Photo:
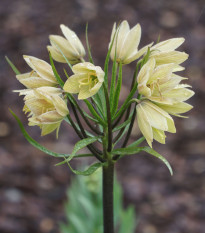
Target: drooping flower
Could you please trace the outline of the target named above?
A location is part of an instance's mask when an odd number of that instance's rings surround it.
[[[141,131],[150,147],[152,147],[152,143],[154,139],[155,140],[163,144],[165,144],[165,139],[166,137],[164,131],[167,131],[171,133],[175,133],[177,131],[176,130],[173,119],[172,118],[168,113],[159,107],[148,100],[143,100],[136,106],[137,114],[137,119],[138,125]]]
[[[54,87],[58,85],[58,83],[55,77],[51,65],[46,62],[42,60],[32,56],[23,56],[28,65],[31,67],[32,71],[27,73],[16,75],[16,77],[18,80],[20,82],[25,86],[28,88],[36,88],[44,86],[52,86]]]
[[[65,37],[65,38],[61,36],[55,35],[50,35],[49,37],[51,45],[52,46],[47,46],[48,51],[50,52],[53,59],[57,61],[62,63],[66,63],[66,61],[64,57],[65,56],[70,63],[73,64],[79,63],[81,60],[85,55],[85,50],[81,42],[75,32],[70,29],[64,25],[62,23],[60,26],[62,32]]]
[[[125,19],[120,25],[117,29],[116,26],[116,22],[113,26],[110,43],[109,42],[109,47],[110,47],[113,40],[114,38],[114,40],[110,55],[111,59],[114,60],[115,56],[115,51],[116,53],[116,61],[118,62],[122,62],[122,64],[128,64],[137,59],[141,56],[146,52],[149,45],[148,45],[144,47],[140,50],[138,50],[139,42],[140,44],[141,34],[141,27],[139,23],[130,30],[129,24]]]
[[[59,88],[49,87],[41,87],[36,89],[32,89],[20,90],[20,95],[25,95],[24,99],[25,103],[23,110],[26,113],[28,113],[29,120],[29,124],[30,126],[34,126],[36,125],[40,127],[42,131],[41,134],[43,136],[48,134],[54,131],[55,130],[57,130],[57,135],[58,137],[58,132],[60,125],[62,121],[66,116],[69,112],[66,104],[64,100],[61,96],[62,92]]]
[[[104,71],[98,66],[94,66],[92,63],[86,62],[82,63],[80,63],[73,66],[73,70],[74,74],[66,81],[64,86],[64,90],[69,93],[79,93],[78,95],[78,99],[86,99],[96,94],[102,85],[104,81]]]
[[[152,46],[150,50],[151,50],[150,58],[155,58],[157,66],[158,65],[173,63],[177,65],[175,66],[177,70],[181,70],[184,68],[178,65],[184,62],[184,61],[188,59],[188,54],[184,52],[176,51],[176,49],[186,40],[183,38],[172,38],[174,39],[169,39],[156,44],[157,45]]]
[[[138,90],[141,95],[148,99],[157,103],[173,105],[172,104],[185,101],[194,95],[194,92],[188,88],[191,86],[184,84],[179,84],[184,78],[180,76],[173,73],[175,67],[174,63],[165,64],[157,66],[155,58],[150,58],[146,64],[142,68],[139,73],[137,78],[138,84]]]

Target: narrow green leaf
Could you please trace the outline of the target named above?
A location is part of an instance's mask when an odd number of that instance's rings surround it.
[[[146,138],[142,137],[138,139],[138,140],[127,146],[127,148],[130,147],[136,147],[142,143],[145,139]]]
[[[73,157],[73,158],[77,158],[88,157],[92,157],[95,155],[91,154],[87,153],[88,154],[78,154]],[[65,164],[67,162],[64,160],[61,162],[54,165],[57,166]],[[69,156],[66,157],[72,156],[71,155],[70,153]],[[61,157],[63,157],[62,155]]]
[[[110,55],[112,49],[116,34],[116,31],[113,37],[112,41],[108,50],[108,51],[105,62],[104,66],[105,78],[104,76],[105,82],[106,87],[108,87],[108,67],[109,63]]]
[[[124,127],[128,124],[129,124],[132,118],[133,111],[130,115],[130,117],[125,121],[121,124],[113,129],[113,132],[119,131],[120,129]]]
[[[88,100],[84,100],[84,101],[86,104],[91,113],[99,122],[101,124],[104,126],[106,126],[105,122],[103,121],[96,111],[92,105]]]
[[[52,151],[48,150],[48,149],[41,145],[30,136],[26,131],[22,123],[18,117],[16,115],[10,108],[9,110],[10,112],[16,120],[20,128],[23,135],[28,142],[35,147],[41,151],[52,156],[57,157],[67,157],[71,155],[68,154],[56,153]]]
[[[11,61],[6,55],[5,58],[8,63],[16,75],[22,74],[21,73]]]
[[[152,148],[148,147],[143,147],[143,151],[144,151],[156,157],[162,161],[167,167],[169,170],[171,175],[173,175],[173,171],[169,163],[164,157],[154,150]]]
[[[64,72],[68,80],[69,76],[65,68],[64,67]]]
[[[140,147],[128,147],[124,148],[115,149],[111,152],[114,154],[123,155],[130,155],[140,153],[138,152],[142,151],[142,148]]]
[[[95,137],[95,136],[86,130],[85,129],[86,134],[91,137]],[[72,126],[68,118],[67,117],[63,119],[66,121],[70,126]],[[80,126],[79,128],[78,124],[75,123],[76,128],[80,131]],[[100,141],[100,137],[98,140]]]
[[[92,98],[92,99],[94,102],[94,103],[96,106],[101,116],[104,117],[103,110],[103,108],[100,95],[99,96],[99,92],[95,94]]]
[[[92,164],[89,168],[83,171],[75,170],[73,169],[69,163],[68,164],[68,165],[72,172],[77,175],[81,175],[88,176],[92,174],[98,169],[106,164],[107,163],[96,163]]]
[[[86,25],[86,43],[88,52],[89,60],[90,63],[94,64],[91,52],[91,50],[88,38],[88,22]]]
[[[61,54],[64,58],[66,62],[72,71],[72,66],[62,51],[58,45],[53,41],[53,43],[58,49]]]
[[[51,54],[49,52],[50,63],[54,74],[57,81],[62,88],[63,88],[64,84],[63,80],[62,80],[57,71],[54,64]]]
[[[114,146],[120,141],[127,131],[128,131],[129,127],[130,124],[128,123],[123,132],[118,139],[114,144]]]
[[[116,112],[118,107],[119,98],[122,84],[122,63],[120,63],[119,70],[119,72],[117,84],[114,96],[114,98],[111,111],[113,116]]]
[[[131,100],[137,89],[138,83],[136,82],[134,86],[126,99],[123,104],[120,108],[119,110],[113,118],[112,121],[113,121],[119,117],[117,116],[121,116],[119,115],[130,105],[127,105],[130,100]]]
[[[129,145],[129,147],[117,149],[113,150],[112,153],[114,154],[123,155],[120,157],[122,157],[126,155],[130,155],[140,153],[138,152],[144,151],[158,158],[159,159],[166,165],[169,170],[171,175],[173,175],[173,172],[171,167],[169,163],[164,157],[154,150],[152,148],[148,147],[130,147]]]
[[[114,62],[113,60],[112,74],[111,78],[110,91],[110,100],[111,110],[113,107],[113,101],[115,93],[116,78],[117,74],[118,65],[116,61],[116,55],[115,53]]]
[[[64,164],[72,160],[75,156],[77,152],[90,144],[91,144],[99,139],[99,137],[88,137],[90,138],[86,138],[81,140],[76,143],[71,154],[68,158],[61,162],[57,164],[56,165],[56,166]]]

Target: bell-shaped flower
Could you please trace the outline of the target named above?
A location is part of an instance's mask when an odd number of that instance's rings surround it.
[[[175,133],[177,131],[176,130],[173,119],[172,118],[168,113],[156,105],[152,103],[148,100],[143,100],[136,106],[137,114],[137,120],[140,131],[141,131],[150,147],[152,147],[152,143],[154,139],[155,140],[163,144],[165,144],[165,139],[166,137],[164,131],[167,131],[171,133]]]
[[[28,88],[36,88],[44,86],[49,86],[53,87],[58,85],[58,83],[55,77],[51,65],[46,62],[42,60],[35,57],[29,56],[24,56],[24,58],[28,65],[31,67],[32,71],[27,73],[16,75],[16,77],[18,80],[20,82],[25,86]]]
[[[65,37],[65,38],[61,36],[55,35],[50,35],[49,37],[51,45],[52,46],[47,46],[48,51],[50,52],[53,59],[57,61],[62,63],[66,63],[66,61],[65,56],[71,64],[75,64],[80,62],[81,60],[85,55],[85,50],[81,42],[75,32],[70,29],[64,25],[62,23],[60,26],[62,32]]]
[[[23,109],[25,113],[30,113],[28,114],[29,120],[28,118],[30,127],[31,126],[35,126],[36,125],[40,127],[42,131],[41,134],[43,136],[52,132],[57,129],[57,135],[58,137],[58,132],[60,125],[62,121],[66,116],[69,112],[65,101],[61,96],[61,90],[57,88],[51,87],[40,87],[42,88],[32,89],[23,90],[19,91],[21,95],[25,95],[24,100],[25,102],[24,109]]]
[[[176,68],[177,70],[181,70],[184,68],[178,65],[184,62],[184,61],[188,59],[188,54],[184,52],[176,51],[176,49],[186,40],[183,38],[174,38],[172,39],[166,40],[156,44],[157,45],[152,46],[150,50],[151,50],[150,58],[155,58],[157,66],[158,65],[172,63],[176,64]]]
[[[141,34],[141,28],[140,24],[138,24],[131,29],[130,28],[128,22],[124,20],[120,25],[120,26],[116,28],[116,23],[114,24],[111,35],[111,39],[109,44],[109,48],[111,45],[113,40],[113,44],[110,55],[111,59],[114,60],[115,56],[115,52],[116,54],[116,60],[118,63],[122,62],[122,64],[128,64],[137,59],[141,56],[146,52],[149,45],[148,45],[144,47],[140,50],[138,50],[139,42],[140,44]]]
[[[64,85],[64,90],[69,93],[74,93],[72,94],[78,93],[78,99],[86,99],[96,94],[102,85],[104,81],[104,71],[98,66],[94,66],[92,63],[86,62],[82,63],[80,63],[73,66],[72,69],[74,73],[75,74],[68,78]]]
[[[146,64],[142,68],[139,73],[137,78],[138,84],[138,88],[139,94],[148,99],[157,103],[166,104],[173,104],[178,102],[182,102],[187,100],[195,94],[192,90],[188,89],[189,85],[179,84],[184,78],[180,76],[173,73],[175,66],[173,63],[165,64],[157,66],[155,58],[150,58]]]

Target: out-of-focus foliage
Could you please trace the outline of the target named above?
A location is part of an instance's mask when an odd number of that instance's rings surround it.
[[[67,194],[68,200],[65,204],[66,223],[61,223],[60,225],[61,233],[103,233],[102,210],[102,195],[101,188],[102,190],[101,181],[102,177],[100,168],[98,171],[87,177],[81,176],[76,176],[73,180],[68,190]],[[136,220],[135,211],[133,206],[129,206],[125,209],[123,206],[123,199],[122,188],[115,178],[114,191],[114,204],[115,222],[115,226],[116,232],[121,233],[133,233],[136,226]]]

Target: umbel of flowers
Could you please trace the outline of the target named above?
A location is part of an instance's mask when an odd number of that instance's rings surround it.
[[[64,25],[60,26],[64,36],[53,35],[49,37],[51,45],[47,47],[49,52],[50,64],[40,59],[30,56],[24,56],[25,61],[31,69],[28,73],[21,74],[7,57],[7,60],[16,74],[17,79],[27,88],[16,91],[23,95],[25,104],[23,110],[28,115],[29,126],[40,126],[42,136],[55,131],[58,136],[60,126],[63,120],[72,127],[80,139],[76,144],[71,154],[61,154],[50,151],[31,138],[25,130],[19,118],[11,111],[18,122],[25,137],[34,146],[50,155],[63,158],[62,164],[66,163],[74,173],[84,175],[92,174],[97,169],[102,167],[103,173],[103,197],[104,233],[114,233],[113,216],[113,175],[114,165],[117,160],[127,155],[134,154],[144,151],[158,158],[165,163],[172,174],[172,170],[167,160],[161,155],[151,148],[154,140],[164,144],[166,136],[164,132],[176,133],[173,116],[186,118],[182,115],[193,107],[185,102],[194,95],[190,85],[184,84],[185,77],[180,76],[178,72],[184,70],[182,63],[188,58],[188,54],[176,50],[184,42],[184,38],[175,38],[156,43],[152,42],[144,47],[140,47],[141,33],[141,28],[139,24],[130,29],[128,22],[123,20],[118,26],[114,24],[103,69],[95,64],[91,53],[86,26],[86,41],[89,58],[85,58],[85,49],[75,32]],[[73,158],[85,157],[92,156],[98,160],[84,171],[77,171],[71,167],[70,162]],[[131,78],[130,91],[124,99],[123,103],[119,105],[119,100],[122,83]],[[127,146],[135,121],[143,135]],[[122,68],[132,62],[136,64],[133,73],[133,77],[127,77]],[[64,64],[64,77],[59,75],[53,60]],[[86,154],[78,154],[80,149],[87,147],[90,152]],[[110,59],[112,62],[112,72],[109,72]],[[140,145],[145,139],[148,145]]]

